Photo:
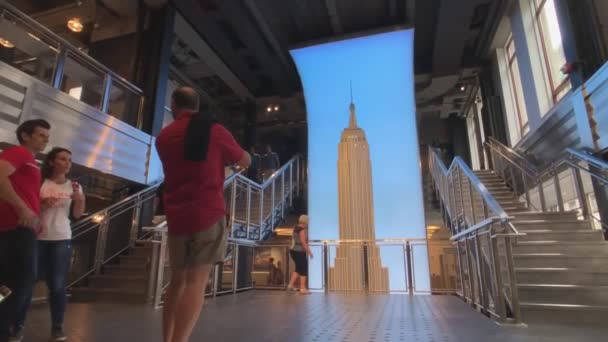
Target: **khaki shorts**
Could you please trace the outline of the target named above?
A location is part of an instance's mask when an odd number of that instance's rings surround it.
[[[223,262],[226,254],[227,236],[225,217],[206,230],[189,235],[169,235],[168,239],[169,255],[171,268],[175,270],[180,270],[200,265],[211,265],[219,262]]]

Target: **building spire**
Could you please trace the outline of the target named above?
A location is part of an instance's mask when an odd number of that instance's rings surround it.
[[[353,99],[352,82],[352,80],[350,85],[351,95],[351,99],[350,108],[349,106],[350,111],[349,128],[353,129],[357,128],[357,123],[356,118],[355,107]]]

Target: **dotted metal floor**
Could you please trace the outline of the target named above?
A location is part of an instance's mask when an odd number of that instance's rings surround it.
[[[606,341],[608,329],[580,329],[556,326],[501,327],[473,310],[457,298],[449,296],[428,296],[329,294],[316,293],[309,296],[268,291],[251,291],[231,296],[224,296],[208,300],[191,341],[231,341],[376,342],[403,341],[414,342],[469,342],[484,341],[517,342],[539,342]],[[99,303],[70,303],[66,318],[66,330],[71,342],[98,341],[161,341],[161,311],[157,311],[146,305]],[[49,329],[49,315],[45,305],[34,306],[28,318],[25,342],[47,341]]]

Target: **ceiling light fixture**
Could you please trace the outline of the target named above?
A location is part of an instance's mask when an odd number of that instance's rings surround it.
[[[84,27],[84,26],[80,18],[74,17],[76,18],[69,19],[67,23],[67,26],[71,31],[76,32],[82,32]]]
[[[466,90],[466,86],[464,85],[463,84],[460,88],[460,90],[464,92]]]
[[[266,109],[267,112],[271,112],[272,111],[272,107],[270,106],[269,105]]]
[[[13,43],[8,40],[4,38],[0,37],[0,44],[2,47],[9,48],[13,48],[16,46]]]
[[[274,109],[274,111],[278,111],[279,110],[279,106],[275,106]]]

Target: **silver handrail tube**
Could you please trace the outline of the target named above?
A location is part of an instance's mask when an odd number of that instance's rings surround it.
[[[492,138],[488,138],[485,144],[495,172],[503,177],[513,190],[516,195],[521,196],[530,210],[545,212],[580,210],[583,218],[592,220],[597,228],[602,228],[606,232],[608,225],[590,212],[592,208],[585,190],[585,180],[582,175],[587,176],[587,182],[594,181],[604,185],[608,185],[608,163],[585,152],[569,148],[564,151],[562,157],[541,169],[532,165],[525,157]],[[564,198],[564,192],[561,185],[560,176],[565,172],[570,172],[572,177],[579,207],[566,206],[564,202],[571,199]],[[546,184],[554,189],[556,204],[548,208],[547,203],[550,199],[545,198]],[[532,202],[533,194],[538,194],[540,205]],[[511,177],[507,176],[505,170],[509,170]]]
[[[456,246],[460,281],[461,286],[457,294],[490,317],[504,323],[521,323],[521,313],[517,290],[516,274],[513,265],[513,251],[512,246],[516,238],[521,235],[511,223],[506,212],[485,186],[461,158],[455,157],[449,168],[445,167],[438,150],[429,147],[429,167],[440,205],[448,216],[447,223],[452,232],[451,242]]]

